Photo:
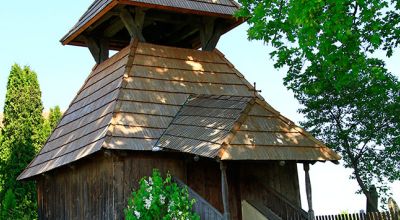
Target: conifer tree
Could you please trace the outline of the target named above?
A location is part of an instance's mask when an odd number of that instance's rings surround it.
[[[48,119],[51,129],[51,130],[55,129],[55,128],[60,120],[62,116],[62,113],[59,106],[55,106],[54,108],[50,108],[50,110],[49,114]]]
[[[21,68],[18,64],[13,65],[8,79],[6,96],[4,108],[4,115],[2,133],[2,140],[0,146],[0,175],[1,180],[0,195],[0,202],[2,203],[1,218],[6,219],[35,219],[37,216],[36,211],[37,207],[36,200],[36,191],[34,183],[30,181],[29,182],[17,181],[16,179],[34,157],[37,152],[37,146],[42,144],[38,134],[40,133],[43,126],[43,115],[42,117],[43,106],[41,100],[41,93],[36,73],[28,67]]]
[[[42,125],[41,124],[42,127],[35,138],[37,140],[35,145],[35,149],[38,151],[42,148],[46,141],[50,136],[53,130],[54,130],[62,116],[62,113],[58,105],[53,108],[50,108],[49,113],[48,115],[44,117],[44,121]]]

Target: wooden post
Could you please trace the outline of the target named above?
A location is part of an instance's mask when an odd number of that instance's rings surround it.
[[[304,163],[303,165],[305,173],[305,181],[306,191],[308,206],[309,208],[308,212],[308,216],[310,220],[314,220],[314,213],[312,205],[312,194],[311,183],[309,173],[310,166],[309,168],[309,163]]]
[[[104,38],[103,38],[99,40],[100,56],[99,54],[100,58],[100,63],[103,62],[109,58],[109,40]]]
[[[109,57],[109,47],[108,40],[103,38],[101,39],[96,38],[89,36],[84,36],[84,40],[97,64],[98,64],[108,59]]]
[[[230,220],[231,218],[230,219],[229,201],[229,190],[227,181],[226,170],[226,164],[221,161],[220,162],[221,180],[221,188],[222,196],[224,211],[224,219],[226,220]]]
[[[121,11],[120,16],[121,19],[129,33],[131,37],[132,38],[136,38],[141,42],[145,42],[145,39],[142,33],[143,25],[144,21],[145,13],[143,10],[139,9],[135,9],[135,13],[133,17],[131,13],[127,8],[123,8]]]
[[[204,51],[210,51],[214,50],[220,38],[223,33],[223,29],[224,27],[222,23],[216,19],[211,17],[204,17],[200,29],[200,37],[202,49]]]

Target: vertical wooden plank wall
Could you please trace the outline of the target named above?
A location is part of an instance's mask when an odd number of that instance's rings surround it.
[[[61,168],[42,176],[37,179],[39,219],[123,219],[123,210],[133,189],[137,189],[139,180],[144,176],[149,176],[155,167],[163,173],[169,172],[184,182],[223,214],[219,164],[215,160],[201,159],[198,163],[179,154],[157,153],[125,152],[121,154],[105,154],[101,152],[81,162],[76,163],[72,166]],[[255,176],[261,181],[288,197],[295,204],[300,205],[296,163],[288,163],[284,166],[279,166],[278,162],[266,162],[262,163],[248,162],[234,162],[228,163],[227,172],[229,191],[231,215],[232,219],[241,219],[241,200],[254,198],[260,196],[258,188],[248,188],[245,183],[247,175]]]
[[[61,168],[42,176],[37,179],[38,201],[38,211],[39,219],[123,219],[123,210],[125,207],[132,190],[138,187],[138,181],[144,176],[149,176],[154,168],[158,169],[163,173],[169,172],[181,179],[185,179],[184,164],[183,160],[178,159],[159,154],[149,156],[149,154],[136,152],[125,156],[116,155],[106,156],[102,152],[79,163],[72,167],[67,167]]]
[[[214,207],[223,214],[224,213],[221,190],[221,174],[219,164],[214,160],[202,158],[199,162],[190,161],[186,163],[187,173],[187,185],[206,200]],[[229,200],[231,219],[241,219],[241,204],[239,182],[239,167],[239,163],[233,163],[227,163],[227,175],[229,195]]]
[[[255,200],[259,199],[259,198],[264,195],[260,195],[259,189],[250,189],[246,186],[246,182],[252,182],[254,177],[256,177],[258,181],[273,189],[283,195],[296,206],[301,207],[300,192],[298,180],[297,166],[295,162],[290,162],[286,161],[285,165],[281,166],[278,161],[268,161],[266,162],[245,162],[241,163],[240,170],[240,178],[241,184],[240,188],[241,192],[242,200],[246,199]]]

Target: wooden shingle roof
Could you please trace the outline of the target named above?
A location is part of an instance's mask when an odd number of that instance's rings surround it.
[[[234,0],[94,0],[87,10],[73,27],[61,40],[64,45],[68,44],[72,41],[90,26],[102,18],[113,9],[119,6],[133,6],[177,12],[211,16],[228,18],[232,19],[234,14],[240,7]]]
[[[334,160],[339,160],[339,156],[283,117],[258,96],[254,98],[254,89],[218,50],[211,52],[162,46],[145,43],[134,43],[119,52],[109,59],[94,68],[47,142],[36,157],[20,175],[19,179],[29,178],[37,175],[74,162],[103,149],[151,151],[159,147],[163,150],[172,150],[196,154],[207,157],[218,157],[224,160]]]
[[[231,132],[234,126],[243,114],[248,103],[253,97],[229,96],[203,96],[192,97],[185,103],[178,113],[161,138],[157,146],[163,148],[175,150],[212,158],[217,157],[222,146]]]
[[[281,115],[263,101],[256,97],[226,96],[199,96],[190,99],[181,109],[161,138],[157,146],[161,148],[165,148],[212,158],[218,157],[222,160],[312,160],[318,161],[333,160],[339,160],[338,155],[323,144],[312,137],[306,132]]]

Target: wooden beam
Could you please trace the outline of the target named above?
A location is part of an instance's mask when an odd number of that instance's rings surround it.
[[[202,50],[206,51],[210,51],[214,50],[220,38],[224,31],[224,26],[222,22],[213,17],[204,17],[201,25],[200,32],[200,37]]]
[[[188,15],[186,14],[171,14],[173,13],[167,14],[164,10],[162,14],[158,11],[153,13],[149,11],[147,15],[146,13],[146,21],[155,22],[160,22],[174,24],[178,24],[185,23],[188,19],[187,20]]]
[[[303,167],[305,172],[305,178],[306,192],[308,205],[309,209],[308,212],[308,216],[310,220],[314,220],[315,217],[314,214],[312,202],[312,193],[310,177],[309,172],[310,167],[308,162],[304,162],[306,163],[303,163]]]
[[[112,37],[124,28],[125,26],[121,19],[118,19],[109,26],[105,29],[103,34],[105,38],[110,38]]]
[[[144,11],[139,9],[135,9],[135,16],[133,17],[131,13],[127,8],[123,8],[121,11],[120,16],[121,19],[129,33],[131,37],[132,38],[136,38],[141,42],[145,42],[145,39],[142,33],[143,24],[145,15]]]
[[[84,36],[84,40],[97,64],[99,64],[109,58],[109,45],[108,40],[104,38],[100,39],[96,39],[92,37],[88,36]]]
[[[209,39],[211,38],[214,31],[215,18],[213,17],[204,17],[202,23],[201,22],[200,34],[200,38],[202,46],[202,48],[204,48],[208,42]]]
[[[231,219],[230,215],[229,202],[229,191],[227,179],[226,170],[226,163],[220,161],[221,180],[221,188],[222,196],[224,211],[224,218],[225,220],[229,220]]]
[[[181,41],[198,31],[198,27],[197,25],[193,25],[191,24],[196,24],[198,19],[192,16],[193,17],[189,17],[185,20],[179,24],[175,25],[168,30],[168,32],[164,33],[165,34],[159,36],[159,40],[166,43],[173,44],[179,43]]]
[[[198,29],[191,26],[186,26],[182,31],[178,32],[180,34],[176,34],[175,33],[176,37],[168,41],[169,42],[174,43],[178,43],[184,40],[195,33],[199,31]]]
[[[100,55],[100,63],[108,59],[109,57],[109,40],[105,38],[101,38],[99,41]]]
[[[138,29],[139,31],[140,29],[140,33],[142,33],[144,21],[145,19],[145,10],[142,8],[138,8],[137,6],[134,10],[135,18],[135,23]]]
[[[114,14],[108,13],[103,16],[103,17],[99,19],[94,23],[88,27],[85,31],[87,33],[89,33],[96,29],[96,28],[102,24],[106,21],[110,19],[113,15]]]
[[[99,46],[96,41],[92,38],[87,36],[84,37],[85,42],[89,49],[96,63],[99,64],[100,62],[100,50]]]

